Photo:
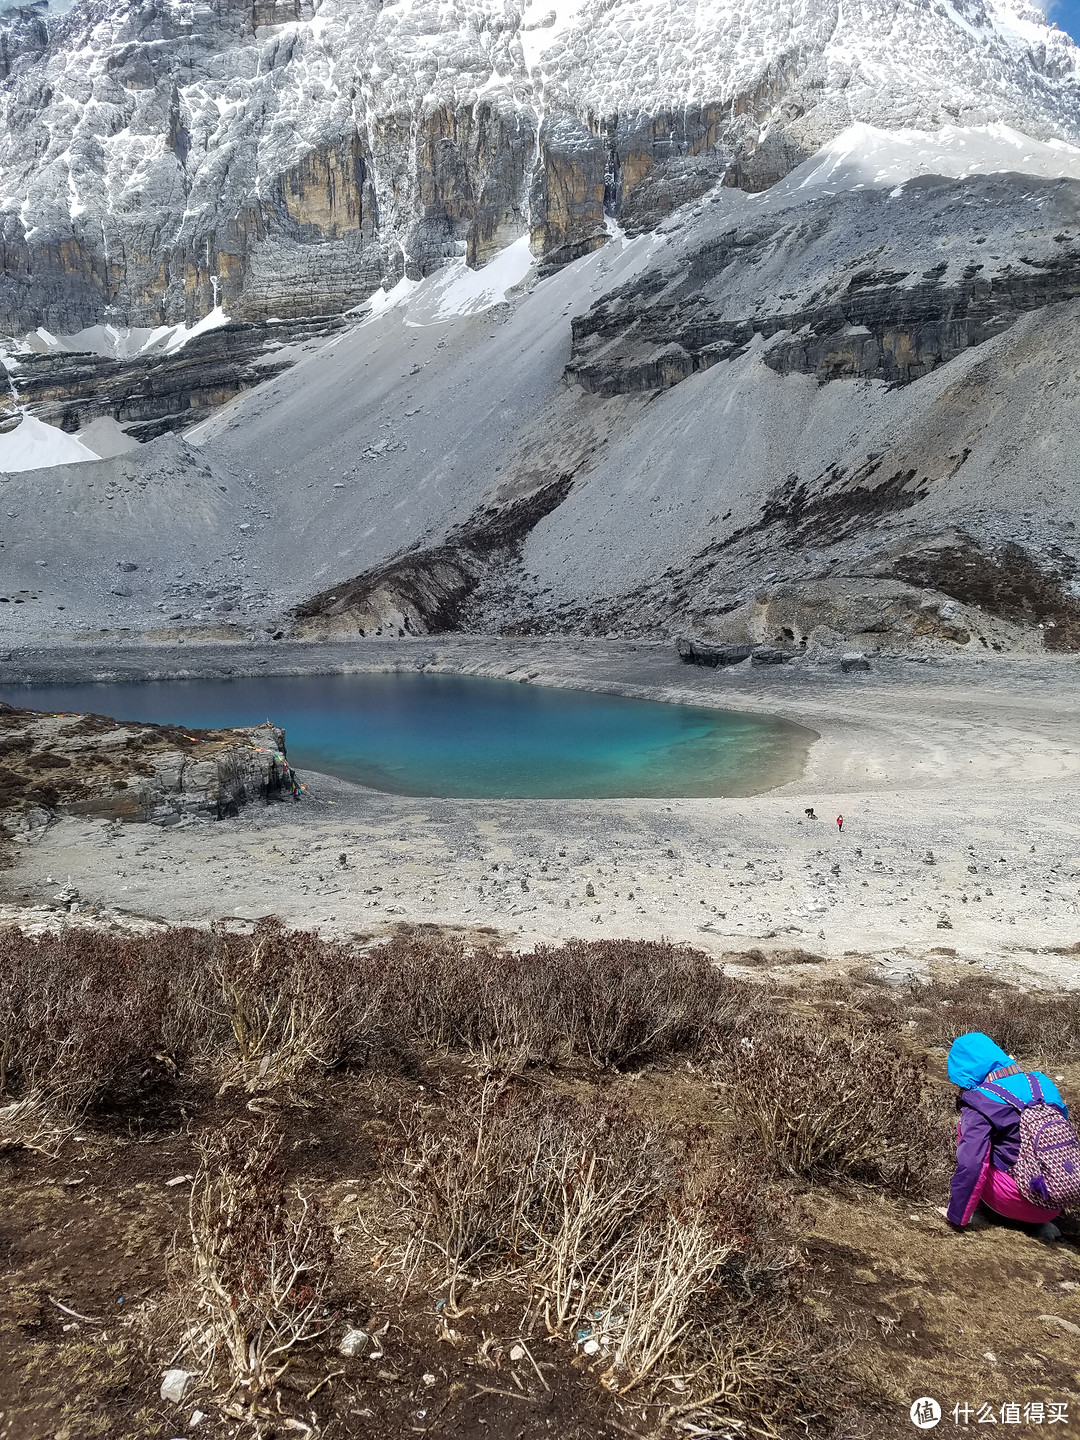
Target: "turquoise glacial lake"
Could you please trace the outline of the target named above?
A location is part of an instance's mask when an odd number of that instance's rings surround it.
[[[383,791],[411,796],[479,798],[664,798],[750,795],[799,777],[813,732],[775,717],[429,672],[0,687],[0,700],[41,711],[92,712],[116,718],[212,728],[273,721],[285,729],[289,760],[296,769],[319,771]]]

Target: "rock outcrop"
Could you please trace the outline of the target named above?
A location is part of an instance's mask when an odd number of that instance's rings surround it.
[[[294,362],[295,353],[281,358],[287,347],[329,335],[345,323],[340,316],[318,317],[269,325],[232,322],[196,335],[176,350],[121,359],[76,350],[54,349],[41,353],[21,353],[17,361],[0,362],[0,386],[6,385],[10,396],[42,421],[71,433],[82,429],[103,416],[116,421],[134,440],[144,442],[195,424],[242,391],[273,377]]]
[[[298,639],[350,635],[416,635],[451,631],[461,626],[468,600],[481,585],[496,580],[519,560],[520,549],[532,529],[564,501],[572,489],[572,475],[565,475],[529,493],[501,504],[489,504],[461,526],[452,530],[442,546],[416,549],[319,594],[296,608],[294,632]]]
[[[859,377],[905,385],[1008,328],[1023,313],[1080,295],[1080,179],[995,175],[964,179],[919,177],[902,186],[903,197],[882,189],[861,189],[785,214],[785,209],[759,224],[740,223],[693,247],[681,246],[671,261],[604,299],[572,324],[573,350],[566,377],[600,396],[665,389],[721,362],[739,358],[758,340],[765,363],[779,374],[807,373],[822,381]],[[840,231],[859,236],[859,250],[840,261],[830,241]]]
[[[45,715],[0,705],[0,817],[4,829],[17,837],[46,822],[51,814],[66,813],[169,825],[187,816],[223,819],[253,800],[293,799],[298,784],[286,758],[284,732],[271,724],[245,729],[187,732],[177,727],[118,722],[97,715]]]

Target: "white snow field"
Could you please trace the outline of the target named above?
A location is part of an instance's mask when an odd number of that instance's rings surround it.
[[[41,326],[23,337],[23,344],[28,350],[38,353],[90,353],[108,358],[120,359],[173,354],[180,350],[191,340],[202,334],[228,323],[228,317],[221,306],[216,306],[208,314],[191,326],[183,325],[152,327],[119,327],[109,324],[99,324],[71,334],[54,335]]]
[[[21,422],[14,430],[0,434],[0,472],[21,472],[99,459],[98,454],[75,437],[28,414],[23,414]]]

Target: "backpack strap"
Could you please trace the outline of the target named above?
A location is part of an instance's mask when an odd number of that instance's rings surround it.
[[[1023,1102],[1005,1088],[992,1083],[985,1082],[977,1088],[1006,1103],[1021,1112],[1025,1108]]]
[[[1033,1103],[1045,1103],[1043,1092],[1039,1081],[1035,1073],[1029,1072],[1026,1076],[1029,1082],[1032,1092]]]

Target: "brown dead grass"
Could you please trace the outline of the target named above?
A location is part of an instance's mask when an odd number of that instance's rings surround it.
[[[71,932],[36,941],[0,935],[0,1117],[11,1121],[0,1155],[0,1248],[9,1280],[0,1303],[0,1437],[179,1435],[196,1405],[214,1432],[284,1436],[288,1419],[320,1435],[542,1436],[587,1440],[688,1433],[880,1437],[906,1433],[911,1398],[1080,1401],[1070,1333],[1041,1314],[1076,1323],[1080,1260],[1072,1242],[1050,1249],[1007,1229],[955,1235],[935,1210],[946,1198],[953,1094],[941,1081],[942,1048],[956,1028],[986,1028],[1032,1063],[1069,1050],[1074,1001],[964,984],[904,991],[837,981],[797,990],[726,980],[701,954],[667,946],[583,943],[515,958],[421,931],[364,952],[268,924],[249,937],[177,929],[137,939]],[[161,1372],[171,1361],[202,1373],[180,1409],[158,1399]],[[356,1357],[337,1353],[346,1323],[365,1332]],[[47,1145],[29,1132],[52,1125]]]

